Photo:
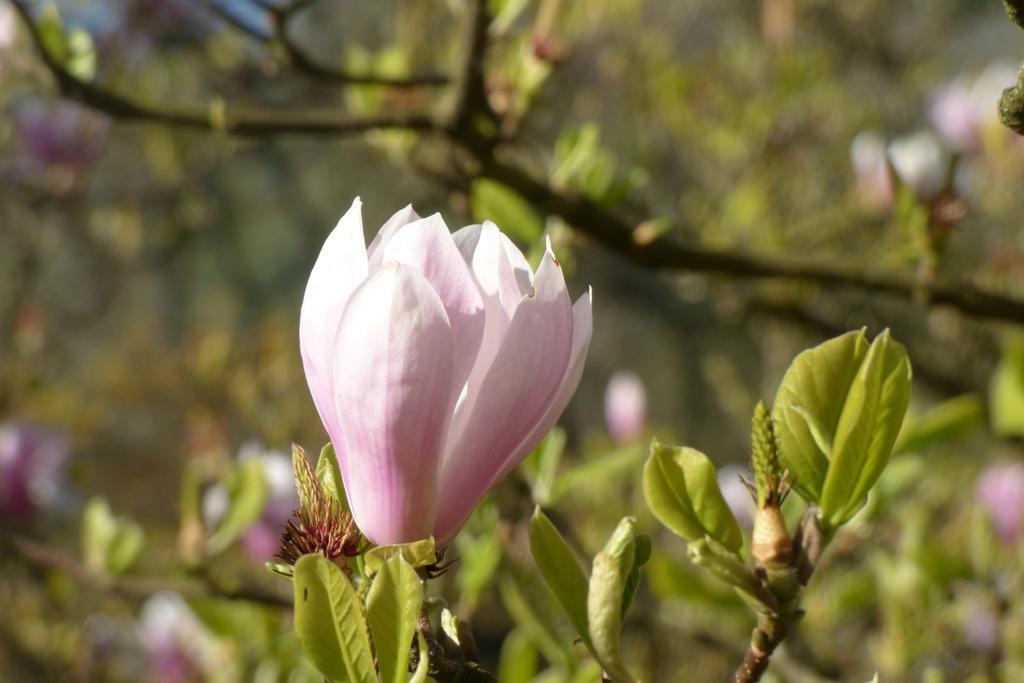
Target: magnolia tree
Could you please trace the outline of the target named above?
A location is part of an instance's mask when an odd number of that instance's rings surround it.
[[[400,44],[377,50],[338,44],[327,0],[118,0],[116,11],[73,3],[0,0],[0,97],[9,100],[10,125],[0,125],[0,174],[21,193],[0,199],[0,222],[14,227],[0,255],[1,274],[12,273],[0,323],[0,554],[11,625],[0,624],[0,679],[407,683],[638,683],[640,680],[829,683],[837,680],[983,683],[1024,679],[1024,302],[1012,294],[1024,275],[1016,240],[1024,147],[998,119],[1020,132],[1020,83],[1001,61],[936,84],[900,115],[881,107],[875,116],[852,117],[856,99],[871,99],[876,82],[848,76],[843,45],[868,43],[881,70],[918,74],[908,54],[873,44],[885,26],[917,26],[921,9],[882,10],[884,2],[801,8],[788,0],[703,12],[666,4],[471,0],[402,8]],[[106,328],[104,312],[161,298],[139,274],[167,267],[170,318],[195,310],[233,333],[185,334],[180,356],[167,357],[135,324]],[[220,154],[245,161],[233,175],[256,229],[319,216],[294,242],[260,237],[194,246],[227,193],[204,171]],[[100,432],[107,412],[128,435],[116,442],[167,455],[162,422],[183,424],[173,443],[174,481],[152,464],[120,463],[96,474],[80,434]],[[253,324],[202,288],[189,299],[185,282],[242,278],[236,261],[264,258],[251,299],[285,301],[270,323]],[[639,280],[628,307],[648,305],[687,334],[714,323],[724,330],[712,343],[691,345],[682,364],[659,355],[679,340],[664,328],[633,326],[607,300]],[[302,147],[291,179],[287,144],[357,136],[387,164],[385,184],[344,153],[346,183],[340,190],[326,144]],[[648,163],[626,169],[596,120],[619,107]],[[396,165],[442,190],[444,214],[476,221],[455,230],[395,176]],[[769,328],[742,343],[741,323],[765,315],[812,332],[794,341]],[[565,86],[584,77],[573,45],[594,44],[598,75],[577,101]],[[669,419],[663,403],[700,375],[687,423]],[[82,355],[82,395],[64,390],[55,357]],[[89,284],[35,285],[40,272],[92,268]],[[89,355],[106,344],[72,342],[97,321],[115,360]],[[571,429],[574,406],[604,415],[604,428]],[[57,231],[48,212],[101,205]],[[319,214],[350,206],[324,240]],[[615,33],[639,21],[640,35],[623,53]],[[604,250],[619,256],[617,278],[602,278]],[[118,489],[144,489],[134,518]],[[213,66],[209,81],[193,82],[196,54]],[[670,29],[683,14],[695,33],[681,41]],[[972,216],[1005,217],[1002,230],[972,224]],[[98,375],[109,366],[127,368],[121,386]],[[727,49],[698,45],[717,26]],[[260,215],[286,197],[287,219]],[[579,106],[595,121],[560,124]],[[121,164],[96,172],[118,144]],[[128,123],[145,124],[146,137],[131,138]],[[193,247],[200,256],[183,264],[174,261]]]

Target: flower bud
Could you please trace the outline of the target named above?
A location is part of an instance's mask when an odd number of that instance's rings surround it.
[[[604,409],[607,428],[613,440],[620,444],[630,443],[639,440],[643,435],[646,422],[646,392],[643,382],[634,372],[621,370],[613,374],[606,389]]]
[[[786,526],[785,520],[778,505],[770,504],[756,509],[752,534],[751,556],[760,567],[771,568],[786,566],[793,561],[793,541]]]

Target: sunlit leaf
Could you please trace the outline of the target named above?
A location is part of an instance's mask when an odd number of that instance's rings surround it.
[[[93,497],[86,505],[82,514],[81,540],[83,557],[86,565],[94,572],[116,575],[126,572],[135,564],[141,553],[144,543],[144,534],[142,528],[131,519],[114,515],[105,500]]]
[[[743,545],[742,531],[721,493],[714,467],[706,456],[695,449],[662,445],[655,440],[643,471],[643,492],[648,505],[658,520],[679,536],[691,541],[710,536],[737,552]]]
[[[317,464],[315,474],[321,485],[326,493],[337,500],[345,510],[349,509],[348,503],[337,457],[332,444],[328,442],[322,449]]]
[[[914,416],[906,420],[893,449],[894,454],[918,450],[958,438],[977,430],[985,425],[985,408],[980,398],[974,394],[966,394],[939,403],[923,414]]]
[[[627,668],[621,652],[622,606],[629,575],[634,565],[636,548],[635,539],[635,518],[627,517],[622,520],[603,549],[594,559],[589,585],[587,612],[591,647],[607,676],[618,683],[630,683],[636,680]]]
[[[408,663],[410,648],[414,638],[420,610],[423,602],[423,585],[416,572],[399,553],[385,561],[374,578],[367,595],[367,618],[373,637],[382,683],[405,683],[408,677]]]
[[[400,554],[413,568],[417,568],[430,565],[437,561],[435,542],[432,536],[430,538],[406,544],[401,544],[378,546],[365,553],[363,558],[367,572],[372,575],[379,571],[385,562],[392,557]]]
[[[911,381],[911,369],[905,348],[884,331],[873,341],[849,388],[835,433],[833,451],[821,497],[822,526],[836,528],[851,518],[866,502],[868,493],[887,464],[907,410]]]
[[[535,561],[543,577],[584,642],[590,646],[587,610],[588,578],[583,567],[569,548],[562,536],[544,513],[537,507],[533,516],[530,531],[530,548]]]
[[[831,456],[832,442],[849,388],[868,350],[868,344],[863,331],[853,331],[842,335],[801,353],[796,357],[784,375],[773,405],[773,416],[778,436],[782,463],[790,472],[793,486],[808,502],[819,502]]]
[[[318,553],[302,556],[296,563],[294,580],[295,598],[295,631],[305,655],[322,674],[333,681],[345,681],[353,683],[378,683],[362,604],[351,583],[339,567]]]
[[[543,222],[531,205],[511,189],[493,180],[481,178],[473,181],[470,191],[470,207],[475,220],[481,221],[488,220],[493,221],[502,231],[511,237],[526,244],[532,243],[540,238],[543,232]]]

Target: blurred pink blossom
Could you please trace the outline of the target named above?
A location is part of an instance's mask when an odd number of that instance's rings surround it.
[[[386,222],[367,249],[364,239],[360,200],[356,200],[328,237],[310,276],[301,310],[300,347],[312,397],[336,451],[354,519],[365,536],[379,544],[408,542],[434,535],[443,546],[453,538],[483,495],[522,461],[555,424],[579,383],[591,335],[591,298],[588,293],[572,304],[560,265],[549,246],[535,273],[519,249],[492,223],[467,226],[451,234],[439,214],[422,219],[408,206]]]
[[[0,49],[11,47],[14,43],[16,35],[16,27],[17,17],[12,7],[7,2],[0,5]],[[1,72],[3,67],[0,67]]]
[[[15,106],[13,117],[15,136],[20,153],[18,170],[25,178],[39,182],[56,179],[62,186],[70,183],[99,158],[105,149],[109,128],[109,120],[70,102],[64,101],[53,102],[33,99]]]
[[[980,150],[984,131],[987,127],[998,125],[998,102],[1004,89],[1016,83],[1017,72],[1012,64],[997,62],[986,68],[978,78],[971,82],[961,77],[942,86],[933,93],[929,108],[930,119],[944,141],[955,151],[966,154],[976,153]]]
[[[949,152],[935,134],[927,130],[921,130],[892,141],[888,148],[888,157],[898,178],[921,202],[929,203],[938,199],[944,190],[951,160]]]
[[[25,521],[55,502],[61,490],[64,466],[69,454],[67,442],[61,435],[43,427],[21,423],[0,424],[0,514],[9,521]]]
[[[886,156],[886,145],[884,137],[875,131],[863,131],[856,136],[850,145],[850,157],[856,180],[858,193],[865,207],[873,211],[886,211],[891,208],[894,198],[894,187]]]
[[[614,441],[621,444],[635,442],[643,436],[647,419],[647,399],[645,387],[641,379],[633,371],[621,370],[613,374],[607,386],[604,404],[605,420],[608,431]]]
[[[216,644],[213,636],[178,593],[164,591],[149,597],[142,606],[139,621],[139,640],[148,658],[148,669],[152,679],[161,683],[184,683],[197,680],[206,680],[205,673],[214,671],[216,666]]]
[[[987,512],[996,533],[1002,541],[1008,544],[1015,544],[1020,540],[1024,519],[1024,463],[1015,462],[992,465],[979,476],[976,486],[976,496]]]

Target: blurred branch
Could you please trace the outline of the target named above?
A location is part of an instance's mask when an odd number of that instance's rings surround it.
[[[302,1],[283,6],[259,3],[270,22],[272,33],[264,33],[242,20],[218,0],[200,0],[203,4],[224,21],[243,33],[267,45],[276,44],[280,46],[295,69],[309,76],[339,84],[352,85],[375,85],[401,89],[446,86],[450,80],[444,74],[428,73],[403,78],[351,73],[319,63],[288,35],[288,27],[294,17],[312,3]]]
[[[279,608],[292,608],[292,602],[289,598],[254,587],[228,587],[217,584],[208,578],[200,581],[188,581],[159,578],[126,576],[112,577],[95,574],[71,557],[55,549],[21,536],[13,536],[2,539],[4,544],[16,555],[37,568],[62,571],[76,580],[99,590],[127,598],[145,598],[163,591],[173,591],[185,597],[207,597],[252,602]]]
[[[967,283],[940,284],[924,287],[914,276],[875,274],[860,266],[844,266],[702,248],[665,237],[648,243],[633,239],[635,224],[585,197],[552,188],[546,181],[538,180],[515,165],[499,159],[494,146],[498,141],[487,124],[496,118],[487,101],[483,67],[487,44],[486,36],[490,17],[485,0],[470,0],[466,25],[467,43],[456,87],[455,107],[446,121],[424,113],[395,112],[354,120],[332,110],[279,111],[260,109],[234,109],[212,106],[207,110],[179,109],[140,102],[75,77],[49,55],[28,12],[20,0],[11,0],[28,26],[41,57],[54,76],[64,96],[123,120],[140,120],[245,136],[269,136],[289,133],[338,136],[380,129],[401,129],[442,132],[471,155],[480,165],[479,175],[504,184],[547,213],[556,215],[599,243],[642,266],[660,270],[715,274],[737,279],[802,281],[824,286],[858,290],[949,307],[978,318],[1024,323],[1024,301],[975,287]]]
[[[439,125],[428,114],[395,111],[377,116],[358,119],[348,118],[337,110],[317,110],[313,109],[290,111],[267,109],[235,108],[213,102],[207,109],[162,106],[133,99],[80,79],[73,75],[48,52],[38,28],[25,5],[19,0],[10,0],[25,23],[41,59],[55,79],[62,95],[120,120],[153,122],[182,127],[256,137],[293,133],[339,136],[381,129],[402,129],[428,131],[439,129]]]

